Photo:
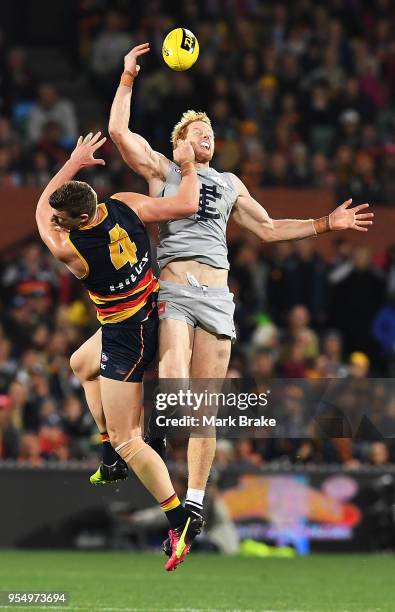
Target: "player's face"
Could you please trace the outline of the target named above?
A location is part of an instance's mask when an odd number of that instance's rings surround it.
[[[204,163],[208,162],[212,159],[214,152],[214,136],[213,131],[209,125],[202,121],[196,121],[189,124],[186,136],[186,140],[191,143],[195,153],[196,162]]]
[[[79,228],[82,224],[86,223],[88,219],[88,215],[84,213],[77,217],[73,217],[68,214],[64,211],[59,211],[54,209],[54,213],[51,218],[52,226],[53,224],[54,229],[68,231]]]

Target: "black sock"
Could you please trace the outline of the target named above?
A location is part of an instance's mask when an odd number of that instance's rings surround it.
[[[163,426],[159,427],[157,423],[157,417],[163,414],[155,408],[152,412],[148,421],[147,427],[145,432],[144,439],[151,447],[154,440],[154,444],[166,439],[167,427]]]
[[[187,512],[179,500],[178,496],[175,493],[159,505],[165,513],[168,520],[171,528],[175,529],[179,527],[185,523],[189,516]]]
[[[203,505],[198,503],[194,501],[186,500],[185,503],[185,508],[188,512],[189,514],[202,516],[203,514]]]
[[[102,441],[102,463],[108,466],[112,465],[120,458],[117,452],[113,448],[109,440],[108,432],[105,431],[100,433]]]

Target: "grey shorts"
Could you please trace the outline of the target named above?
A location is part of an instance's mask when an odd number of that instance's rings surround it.
[[[160,319],[174,319],[184,321],[192,327],[200,327],[214,334],[228,337],[233,341],[236,337],[233,317],[235,307],[232,294],[228,288],[213,288],[182,285],[165,281],[160,281],[160,289],[158,299],[158,310]]]

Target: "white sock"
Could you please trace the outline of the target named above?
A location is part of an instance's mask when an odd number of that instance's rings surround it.
[[[205,491],[196,489],[188,488],[186,498],[185,505],[189,507],[193,511],[198,512],[196,513],[201,514],[203,509],[203,502]]]

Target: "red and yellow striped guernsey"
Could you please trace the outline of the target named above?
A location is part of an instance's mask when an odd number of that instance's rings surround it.
[[[159,284],[152,270],[151,247],[146,228],[134,211],[121,201],[110,198],[99,205],[99,215],[97,223],[69,232],[69,242],[84,264],[85,274],[82,280],[97,311],[97,317],[101,324],[118,323],[135,316],[159,290]]]

